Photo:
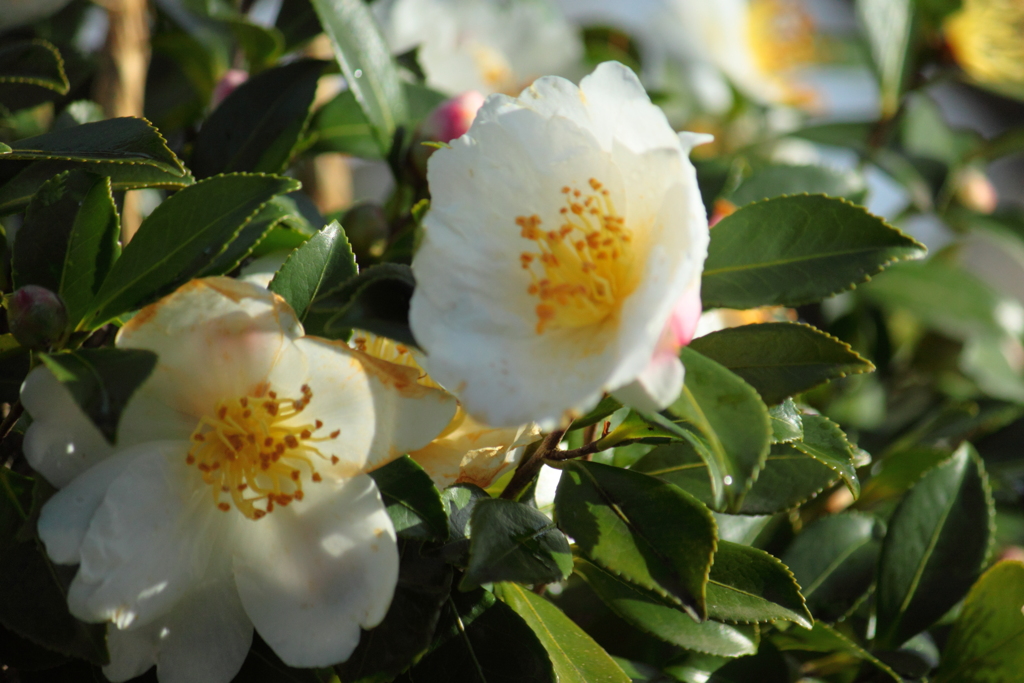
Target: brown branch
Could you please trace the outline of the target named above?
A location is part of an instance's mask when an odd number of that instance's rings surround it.
[[[603,426],[601,435],[596,438],[591,433],[590,441],[580,448],[567,450],[555,450],[544,459],[555,462],[560,462],[582,457],[586,457],[606,449],[606,447],[599,446],[600,442],[610,432],[610,421],[605,421]],[[596,423],[592,426],[596,427]]]
[[[501,495],[503,499],[513,500],[525,489],[538,473],[543,464],[544,459],[552,452],[554,452],[568,428],[563,429],[557,429],[547,434],[533,450],[528,450]]]
[[[19,400],[11,405],[9,413],[0,424],[0,442],[4,442],[24,412],[23,406]]]

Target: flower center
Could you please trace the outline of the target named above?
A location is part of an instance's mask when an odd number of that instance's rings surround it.
[[[945,29],[948,41],[956,59],[971,76],[981,81],[996,83],[1024,83],[1024,7],[1019,2],[994,0],[982,1],[964,1],[962,8],[947,19]]]
[[[749,6],[746,33],[756,67],[760,73],[777,81],[779,73],[814,64],[821,60],[815,38],[815,23],[809,13],[794,0],[751,0]],[[790,102],[797,105],[811,94],[787,87]]]
[[[318,460],[328,460],[335,465],[339,458],[323,454],[315,444],[337,439],[340,432],[336,430],[327,436],[314,436],[324,426],[320,420],[304,425],[298,418],[314,396],[307,384],[301,387],[301,399],[282,399],[262,383],[251,395],[219,402],[213,416],[204,416],[190,438],[192,445],[186,458],[187,464],[197,466],[205,483],[211,486],[214,503],[222,511],[230,511],[231,504],[220,499],[227,496],[237,509],[251,519],[259,519],[279,506],[286,506],[294,500],[303,500],[303,475],[308,474],[315,484],[323,479],[314,466]]]
[[[566,186],[561,189],[567,205],[560,209],[562,223],[557,230],[546,231],[541,228],[542,220],[536,215],[516,217],[515,223],[521,228],[521,236],[537,245],[538,252],[524,252],[520,254],[521,267],[529,272],[532,280],[526,291],[540,300],[535,309],[537,317],[536,333],[541,334],[548,328],[577,328],[601,322],[614,312],[636,284],[632,279],[634,251],[631,234],[625,228],[625,219],[617,214],[608,191],[592,177],[589,181],[591,192],[585,192]]]

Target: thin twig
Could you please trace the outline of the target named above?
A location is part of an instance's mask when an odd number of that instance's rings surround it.
[[[544,458],[547,460],[558,462],[588,456],[606,449],[604,446],[599,446],[600,442],[610,432],[610,421],[605,421],[603,426],[601,435],[596,438],[590,437],[593,439],[580,448],[568,450],[555,450]]]
[[[544,460],[551,452],[555,451],[568,428],[555,430],[546,435],[533,451],[528,451],[516,470],[512,478],[501,494],[501,498],[513,500],[526,488],[540,470]]]
[[[12,404],[8,414],[0,425],[0,443],[2,443],[8,436],[24,412],[23,406],[19,400]]]

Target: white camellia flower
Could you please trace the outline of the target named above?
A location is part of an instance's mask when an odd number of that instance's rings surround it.
[[[486,489],[516,465],[522,457],[525,447],[540,438],[540,429],[533,423],[516,427],[491,427],[475,420],[460,408],[447,427],[430,444],[408,453],[430,476],[440,490],[457,483],[469,483]],[[409,349],[388,339],[361,331],[352,341],[355,348],[377,358],[416,369],[420,374],[418,381],[426,387],[441,388],[423,369]]]
[[[46,367],[34,369],[22,388],[22,401],[34,420],[25,437],[24,449],[30,464],[60,490],[43,508],[38,531],[53,561],[80,565],[67,596],[72,614],[88,622],[107,622],[111,662],[103,671],[113,681],[132,679],[155,664],[161,682],[228,682],[241,667],[250,646],[253,627],[287,664],[302,667],[326,666],[346,659],[359,641],[361,628],[375,627],[385,616],[397,581],[398,557],[394,528],[368,471],[429,442],[450,422],[457,405],[450,395],[418,384],[417,372],[375,359],[339,343],[302,335],[302,327],[284,300],[255,285],[224,278],[198,279],[138,313],[118,334],[117,347],[155,350],[159,357],[156,368],[128,402],[119,425],[116,446],[110,446]]]
[[[748,97],[761,104],[795,106],[815,114],[839,118],[869,118],[878,114],[879,97],[876,83],[867,64],[842,64],[835,57],[852,52],[840,44],[854,35],[857,25],[852,10],[840,0],[644,0],[636,3],[623,3],[616,0],[557,0],[568,17],[585,25],[610,23],[632,34],[640,44],[646,77],[650,83],[663,88],[668,73],[665,63],[680,64],[706,109],[722,112],[731,105],[731,97],[719,74],[723,74]]]
[[[479,112],[469,132],[432,156],[427,170],[433,203],[424,223],[424,237],[412,265],[417,281],[410,312],[412,330],[426,355],[426,368],[435,380],[455,393],[471,416],[489,425],[512,427],[535,421],[546,427],[594,405],[605,391],[618,391],[622,399],[647,410],[665,406],[677,396],[682,386],[682,366],[671,347],[685,340],[685,326],[696,322],[701,272],[709,237],[706,215],[688,153],[693,144],[708,137],[675,133],[629,69],[615,62],[602,64],[578,86],[559,77],[543,77],[516,99],[493,94]]]
[[[418,47],[418,60],[431,87],[453,95],[472,90],[488,94],[498,92],[516,92],[536,78],[546,74],[563,74],[575,68],[583,52],[581,39],[549,0],[380,0],[374,7],[390,48],[399,54]]]

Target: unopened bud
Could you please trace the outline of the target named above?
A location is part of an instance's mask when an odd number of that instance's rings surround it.
[[[477,91],[467,91],[440,104],[423,122],[417,132],[411,153],[413,163],[417,170],[425,177],[427,160],[436,148],[422,143],[447,143],[465,134],[469,129],[478,111],[485,101],[485,97]]]
[[[215,86],[211,98],[211,109],[214,109],[222,103],[233,91],[247,80],[249,76],[249,72],[239,69],[228,69]]]
[[[35,349],[46,349],[58,344],[65,336],[68,323],[67,311],[61,299],[52,291],[36,285],[27,285],[4,297],[4,304],[7,309],[8,326],[15,339],[24,347]]]
[[[355,205],[346,212],[342,221],[344,229],[354,252],[359,259],[369,256],[376,258],[382,256],[389,234],[389,226],[383,208],[376,204],[368,202]]]
[[[974,211],[985,214],[992,213],[998,206],[998,195],[993,185],[984,172],[977,168],[967,167],[960,172],[956,182],[956,197],[965,207]]]

